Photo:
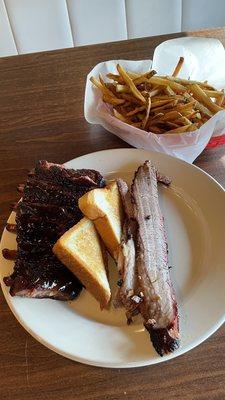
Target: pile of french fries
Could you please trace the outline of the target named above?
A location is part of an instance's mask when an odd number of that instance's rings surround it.
[[[121,65],[117,65],[118,74],[107,73],[108,80],[105,82],[100,74],[98,80],[94,77],[90,78],[91,82],[102,91],[103,101],[111,105],[114,116],[125,123],[156,134],[173,133],[173,134],[193,131],[197,129],[216,113],[221,110],[225,109],[225,95],[224,90],[218,91],[206,82],[202,82],[185,79],[177,78],[185,59],[181,56],[171,76],[157,76],[155,71],[153,70],[140,74],[126,71]]]

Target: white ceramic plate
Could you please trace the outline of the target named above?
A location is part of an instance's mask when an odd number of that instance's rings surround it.
[[[225,251],[224,240],[225,234],[224,213],[225,193],[223,189],[215,180],[199,169],[182,161],[163,154],[133,149],[116,149],[89,154],[68,162],[65,166],[75,168],[95,168],[108,178],[120,176],[129,181],[138,165],[147,159],[151,159],[159,170],[173,179],[172,188],[160,187],[160,199],[168,234],[170,264],[179,307],[180,319],[181,341],[180,349],[169,355],[162,358],[156,354],[150,342],[149,336],[143,327],[141,320],[137,320],[133,325],[127,326],[123,310],[100,311],[99,305],[84,289],[78,299],[70,303],[64,303],[59,301],[12,298],[3,283],[2,287],[5,297],[12,311],[18,320],[28,332],[43,344],[58,353],[74,360],[88,364],[107,367],[136,367],[162,362],[187,352],[205,340],[224,322],[225,316]],[[0,248],[16,248],[16,243],[14,235],[4,230]],[[5,260],[1,255],[1,278],[9,274],[13,267],[13,263]],[[115,284],[117,277],[115,264],[111,264],[110,271],[110,280]],[[15,217],[11,215],[11,220]]]

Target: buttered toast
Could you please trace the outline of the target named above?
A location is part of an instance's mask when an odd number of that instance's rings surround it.
[[[111,294],[106,271],[107,265],[107,257],[104,252],[103,245],[92,221],[85,217],[61,236],[53,247],[53,251],[62,263],[70,269],[86,288],[100,303],[101,308],[106,308],[110,300]]]
[[[80,198],[78,203],[80,209],[86,217],[93,221],[94,224],[106,247],[113,258],[117,261],[119,247],[121,241],[123,217],[123,211],[119,192],[118,187],[116,181],[111,181],[105,188],[99,189],[94,189],[90,191],[84,195]]]

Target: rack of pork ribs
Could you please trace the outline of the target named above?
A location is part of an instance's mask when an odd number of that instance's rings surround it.
[[[82,214],[78,207],[78,199],[88,191],[105,186],[104,180],[100,173],[94,170],[86,169],[75,170],[66,168],[62,165],[55,164],[40,160],[33,171],[29,173],[28,178],[25,185],[20,185],[18,190],[22,192],[22,198],[16,206],[16,225],[7,224],[7,228],[10,232],[14,231],[17,235],[17,251],[3,249],[4,258],[15,259],[14,272],[9,276],[4,278],[4,283],[10,287],[10,294],[24,297],[43,298],[48,298],[60,300],[71,300],[78,296],[83,287],[78,280],[56,257],[52,251],[52,247],[60,236],[82,218]]]

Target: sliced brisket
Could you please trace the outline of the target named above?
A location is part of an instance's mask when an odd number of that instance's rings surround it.
[[[139,311],[139,304],[141,300],[137,294],[138,293],[137,284],[137,276],[135,262],[135,242],[137,226],[136,222],[133,218],[133,206],[131,203],[130,195],[127,184],[122,179],[118,179],[117,183],[123,206],[125,215],[125,219],[123,227],[123,231],[118,259],[118,270],[121,278],[119,281],[119,286],[114,304],[116,307],[125,306],[128,325],[132,320],[132,316],[136,315]]]
[[[136,264],[138,276],[138,282],[141,293],[143,296],[143,300],[140,304],[140,310],[144,320],[144,325],[149,332],[153,344],[156,350],[161,356],[174,350],[179,346],[178,319],[177,305],[169,273],[167,244],[163,216],[161,212],[158,199],[157,178],[157,173],[155,169],[148,160],[145,164],[139,167],[135,175],[131,188],[131,196],[135,214],[135,218],[138,225],[136,245]]]

